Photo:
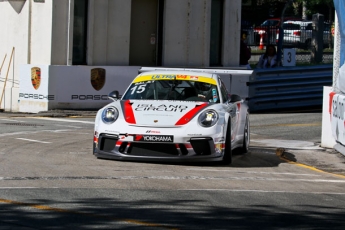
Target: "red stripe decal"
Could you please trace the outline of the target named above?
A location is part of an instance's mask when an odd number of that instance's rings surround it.
[[[131,104],[130,100],[128,100],[124,102],[124,117],[126,121],[127,122],[132,124],[136,124],[136,122],[134,114],[132,107],[132,102]]]
[[[197,105],[183,116],[175,125],[184,125],[188,123],[197,113],[208,105],[208,103],[202,103],[204,104]]]
[[[237,104],[238,110],[240,110],[241,104],[239,103]]]
[[[331,115],[332,111],[332,104],[333,98],[336,93],[335,92],[331,92],[329,95],[329,112]]]
[[[190,144],[185,144],[185,145],[187,149],[190,148],[188,149],[192,148],[192,145]]]

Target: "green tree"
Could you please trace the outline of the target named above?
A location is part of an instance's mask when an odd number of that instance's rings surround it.
[[[301,7],[304,1],[306,4],[307,10],[307,14],[309,17],[314,14],[316,13],[323,13],[326,18],[330,21],[334,21],[334,13],[335,7],[334,9],[334,4],[333,0],[294,0],[294,2],[298,4]],[[273,1],[275,0],[271,0]]]

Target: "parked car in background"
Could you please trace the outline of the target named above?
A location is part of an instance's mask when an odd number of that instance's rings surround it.
[[[283,46],[288,47],[293,47],[306,49],[310,49],[312,44],[311,43],[313,35],[313,25],[312,21],[286,21],[283,25],[284,33],[283,42]],[[325,23],[324,26],[323,39],[324,47],[327,47],[334,42],[331,34],[331,25]],[[278,31],[276,37],[278,42],[279,36],[279,31]]]
[[[267,45],[269,40],[269,44],[276,44],[276,35],[279,28],[281,24],[281,18],[272,18],[264,21],[261,25],[254,27],[254,35],[256,43],[258,44],[260,43],[261,35],[263,38],[263,42]],[[297,21],[302,21],[302,19],[300,18],[290,17],[286,17],[285,16],[284,21],[292,20]]]

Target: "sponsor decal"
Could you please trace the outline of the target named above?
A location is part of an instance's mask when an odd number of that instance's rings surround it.
[[[95,90],[100,91],[98,90],[102,89],[105,83],[105,69],[101,68],[93,68],[95,69],[91,69],[91,84]]]
[[[183,105],[167,105],[163,104],[161,105],[155,106],[151,104],[138,104],[135,109],[135,111],[152,111],[177,112],[181,112],[185,111],[188,107],[189,106]]]
[[[88,100],[109,100],[108,95],[71,95],[71,100],[83,100],[81,101]]]
[[[331,119],[331,124],[333,137],[339,142],[343,144],[345,143],[345,96],[339,94],[335,94],[332,98]]]
[[[199,79],[198,76],[190,76],[190,80],[193,80],[197,81]]]
[[[135,137],[135,141],[154,142],[173,142],[173,135],[136,135]]]
[[[158,134],[162,133],[159,131],[151,130],[147,130],[146,133]]]
[[[176,75],[152,75],[151,79],[154,80],[162,79],[166,79],[171,80],[176,79]]]
[[[41,82],[41,69],[38,67],[32,67],[31,70],[31,81],[32,85],[36,91],[39,87]]]
[[[31,99],[40,100],[46,99],[47,100],[55,100],[55,95],[49,95],[35,94],[23,93],[19,93],[19,98]]]
[[[178,80],[183,79],[188,79],[188,76],[186,75],[176,75],[176,79],[180,79]]]
[[[181,75],[143,75],[135,78],[132,83],[134,84],[140,82],[144,82],[160,80],[184,80],[189,81],[187,80],[193,81],[197,81],[207,83],[214,85],[217,85],[217,81],[214,79],[208,77],[200,76]]]

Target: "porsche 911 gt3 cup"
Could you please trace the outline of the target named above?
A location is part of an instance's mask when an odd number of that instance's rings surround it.
[[[237,95],[229,95],[219,75],[211,73],[187,71],[153,71],[138,74],[120,99],[118,91],[111,92],[109,97],[115,100],[98,111],[95,121],[93,154],[97,157],[102,158],[120,160],[147,161],[168,161],[172,162],[201,161],[221,161],[227,164],[232,162],[232,150],[238,148],[244,153],[248,151],[249,145],[249,112],[246,103]]]

